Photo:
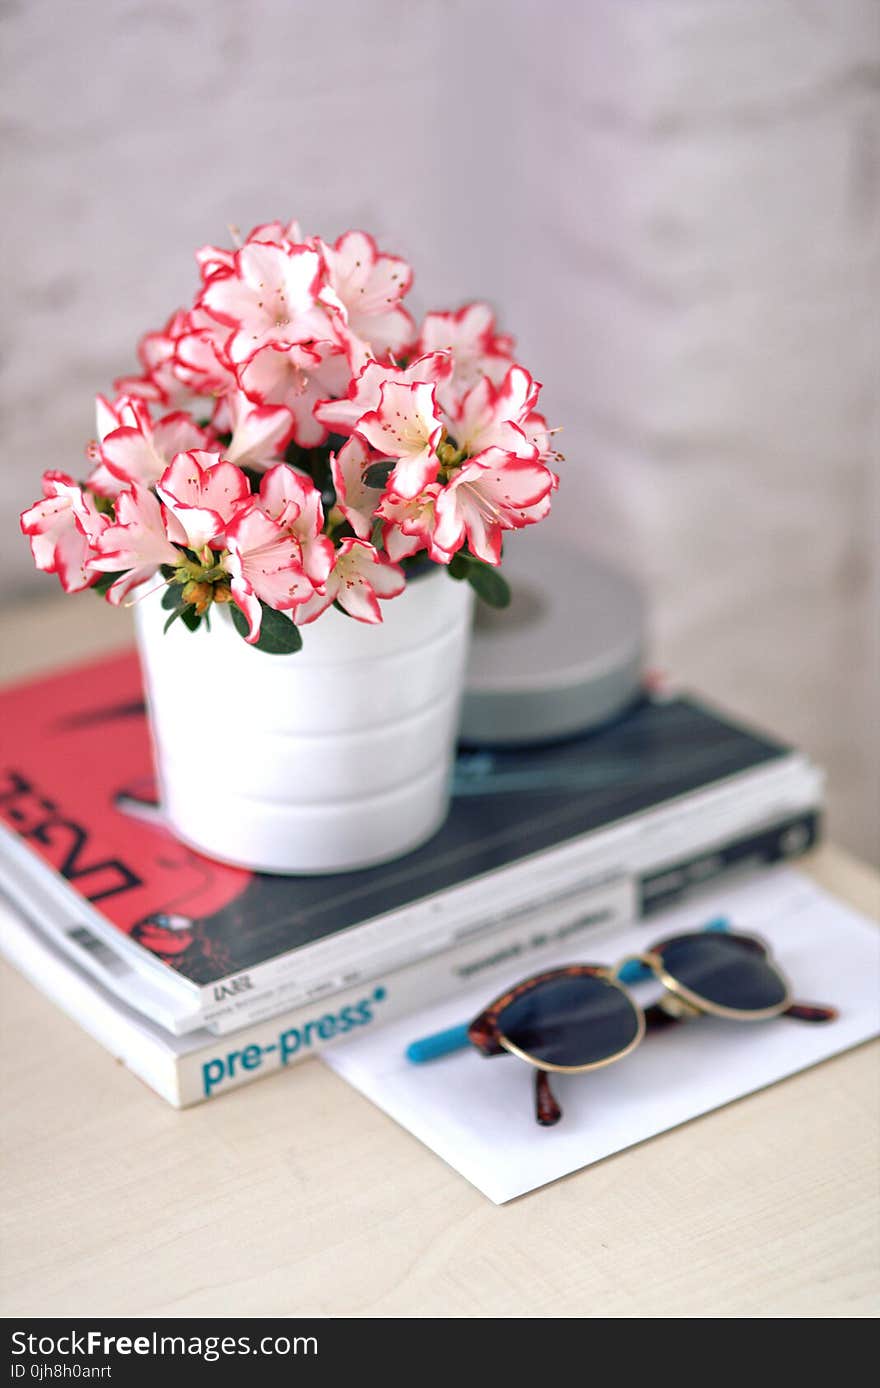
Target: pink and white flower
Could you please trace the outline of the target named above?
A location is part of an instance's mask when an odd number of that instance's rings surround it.
[[[513,338],[497,333],[494,314],[486,303],[468,303],[455,312],[434,312],[427,314],[422,324],[415,351],[420,354],[442,351],[450,353],[453,364],[452,377],[439,394],[445,408],[454,410],[461,397],[485,375],[495,382],[502,378],[512,362]]]
[[[213,541],[222,542],[226,527],[242,504],[250,495],[250,486],[246,476],[235,465],[221,459],[219,454],[202,451],[189,451],[178,455],[163,474],[157,486],[157,492],[165,505],[168,534],[173,541],[199,553]]]
[[[456,552],[466,541],[472,554],[488,564],[500,564],[503,531],[520,528],[541,519],[549,509],[549,499],[556,482],[554,474],[542,464],[491,447],[462,466],[442,490],[435,503],[436,523],[433,536],[434,543],[446,553]]]
[[[28,537],[35,565],[41,571],[57,574],[65,593],[77,592],[91,585],[96,577],[91,564],[94,543],[108,520],[98,512],[93,500],[71,477],[59,471],[47,471],[43,477],[43,498],[22,513],[20,523],[22,532]]]
[[[372,456],[364,441],[354,434],[340,450],[337,455],[331,454],[331,471],[336,497],[336,506],[360,538],[368,539],[372,530],[373,516],[380,493],[375,487],[368,486],[363,479],[364,471],[371,461]]]
[[[536,446],[524,433],[525,422],[532,417],[540,387],[523,367],[513,365],[507,372],[501,384],[497,386],[485,376],[464,396],[456,412],[452,428],[458,448],[472,457],[489,448],[498,448],[524,458],[535,458],[539,455]]]
[[[101,531],[95,542],[95,553],[90,562],[93,570],[106,572],[127,571],[107,590],[107,600],[114,605],[121,603],[130,591],[155,575],[160,565],[177,565],[181,558],[180,552],[169,539],[165,513],[158,499],[148,488],[136,482],[117,497],[115,522]]]
[[[438,385],[450,377],[452,369],[452,359],[448,353],[434,353],[418,358],[405,368],[398,368],[373,361],[367,363],[350,382],[345,398],[320,400],[313,411],[319,421],[332,431],[346,435],[353,433],[363,415],[377,409],[380,403],[382,386],[388,382],[411,385],[421,383]]]
[[[196,396],[222,397],[236,387],[236,377],[231,363],[226,355],[225,346],[229,336],[229,327],[218,322],[200,306],[195,306],[188,316],[186,326],[176,340],[173,369],[178,379]]]
[[[132,398],[123,394],[112,402],[100,393],[96,397],[95,408],[97,440],[100,444],[109,433],[123,426],[125,422],[121,412],[124,405]]]
[[[323,534],[324,516],[320,493],[311,479],[283,463],[271,469],[263,477],[260,488],[259,505],[266,515],[296,539],[300,547],[302,567],[316,588],[322,586],[329,575],[334,559],[334,546],[329,537]]]
[[[358,421],[357,432],[381,457],[395,460],[392,488],[396,494],[406,499],[414,497],[436,478],[439,466],[437,448],[444,433],[444,425],[438,411],[435,386],[424,383],[408,385],[388,380],[380,389],[380,400],[377,409],[366,414]]]
[[[403,259],[380,252],[371,236],[361,231],[350,231],[339,237],[333,246],[320,242],[331,286],[345,310],[345,318],[349,330],[377,356],[401,351],[414,337],[413,319],[400,303],[412,284],[412,269]]]
[[[533,410],[522,420],[519,426],[528,441],[535,449],[537,458],[545,463],[564,461],[563,455],[551,445],[553,437],[560,430],[548,428],[546,418],[540,413]]]
[[[107,594],[116,603],[162,567],[195,596],[192,605],[199,616],[231,598],[247,616],[249,641],[257,641],[266,606],[310,623],[334,602],[365,623],[381,621],[381,602],[404,587],[399,563],[419,553],[445,566],[463,546],[484,562],[499,563],[504,532],[537,522],[547,514],[556,484],[552,433],[538,409],[539,383],[513,359],[513,340],[498,332],[492,310],[482,302],[428,315],[417,332],[404,303],[413,275],[406,261],[386,253],[363,231],[347,231],[334,242],[303,235],[298,223],[277,221],[256,226],[233,247],[204,246],[196,253],[200,281],[193,300],[137,346],[141,372],[117,382],[118,397],[97,399],[97,438],[85,450],[92,471],[82,486],[62,472],[45,474],[42,499],[21,516],[37,567],[58,574],[67,592],[94,584],[99,574],[121,574]],[[328,470],[336,495],[326,516],[320,488],[329,489]],[[342,445],[330,447],[328,435],[344,435]]]
[[[209,435],[196,425],[188,413],[179,411],[167,414],[154,423],[143,400],[123,396],[112,405],[99,395],[97,403],[98,429],[101,440],[93,455],[99,460],[88,480],[88,486],[99,495],[112,498],[134,481],[146,486],[155,485],[176,453],[205,448],[210,442]],[[118,425],[107,432],[106,426],[115,418]]]
[[[200,306],[220,322],[233,329],[224,347],[229,359],[235,366],[245,362],[265,345],[277,345],[285,348],[312,341],[324,341],[335,337],[329,310],[337,308],[335,298],[323,282],[324,268],[319,252],[305,246],[290,247],[260,242],[250,242],[235,253],[233,268],[229,273],[217,272],[208,282],[200,298]]]
[[[292,412],[284,405],[259,405],[252,402],[243,392],[237,390],[225,399],[228,423],[232,436],[224,451],[226,459],[240,467],[262,469],[274,463],[281,457],[293,431],[294,423]]]
[[[300,244],[304,241],[297,221],[293,220],[285,224],[281,220],[258,225],[247,236],[244,242],[230,249],[206,245],[197,250],[195,257],[203,279],[206,281],[219,271],[226,272],[234,269],[236,250],[243,244],[254,242],[266,242],[291,246]],[[236,228],[229,229],[236,235]]]
[[[313,621],[336,601],[352,617],[367,623],[377,623],[383,621],[378,599],[387,599],[399,595],[406,584],[402,569],[379,554],[372,545],[361,539],[344,539],[337,551],[334,567],[326,582],[322,593],[317,593],[295,610],[293,616],[296,625],[304,625]]]
[[[285,404],[293,416],[292,436],[301,447],[310,448],[321,444],[327,436],[327,428],[314,416],[315,405],[329,395],[344,394],[351,380],[351,372],[347,355],[336,341],[326,341],[286,348],[273,343],[261,348],[240,367],[238,373],[239,384],[249,398],[260,404]]]
[[[376,514],[383,522],[383,541],[385,549],[392,561],[397,562],[426,548],[431,561],[447,565],[452,557],[452,552],[443,550],[436,542],[436,502],[442,491],[440,483],[431,483],[415,499],[405,500],[389,492],[385,494],[376,510]]]
[[[224,562],[231,579],[231,588],[234,599],[248,620],[249,628],[247,641],[252,644],[259,639],[262,617],[261,601],[277,611],[288,611],[310,598],[314,591],[312,582],[303,570],[300,544],[288,529],[267,515],[256,499],[239,511],[229,527],[226,538],[228,549]]]

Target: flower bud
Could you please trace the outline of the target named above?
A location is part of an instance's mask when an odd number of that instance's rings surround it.
[[[212,584],[191,580],[183,586],[182,597],[184,604],[193,606],[199,615],[203,615],[209,606],[214,595]]]

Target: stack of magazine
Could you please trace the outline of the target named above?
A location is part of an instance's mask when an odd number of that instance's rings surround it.
[[[532,749],[460,749],[455,768],[453,807],[444,827],[423,848],[384,866],[333,876],[263,876],[206,859],[164,829],[157,800],[138,662],[127,652],[5,690],[0,696],[0,883],[6,907],[0,913],[0,949],[27,977],[145,1082],[176,1107],[193,1104],[292,1063],[341,1037],[453,994],[481,974],[509,963],[511,976],[528,970],[528,954],[565,939],[574,959],[590,957],[589,933],[633,921],[729,873],[805,852],[817,837],[823,778],[807,758],[774,740],[744,729],[688,697],[644,698],[611,725],[580,738]],[[224,814],[223,805],[206,797],[205,815]]]

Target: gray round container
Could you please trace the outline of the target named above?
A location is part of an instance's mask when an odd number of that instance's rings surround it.
[[[614,717],[639,695],[645,636],[645,607],[638,588],[625,576],[560,541],[525,533],[518,544],[507,546],[502,571],[512,588],[512,606],[500,612],[478,602],[464,698],[461,738],[465,743],[497,746],[545,742],[581,733]]]

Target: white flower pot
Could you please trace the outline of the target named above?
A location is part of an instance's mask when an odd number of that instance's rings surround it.
[[[136,603],[137,635],[148,700],[156,766],[166,822],[181,839],[212,858],[261,871],[292,874],[349,871],[390,860],[419,846],[440,827],[448,810],[451,763],[458,726],[472,612],[472,590],[438,568],[409,582],[403,594],[382,604],[383,624],[367,626],[331,609],[302,630],[303,650],[291,655],[269,655],[249,647],[235,631],[225,607],[211,609],[211,629],[189,632],[178,619],[164,635],[160,591]]]

